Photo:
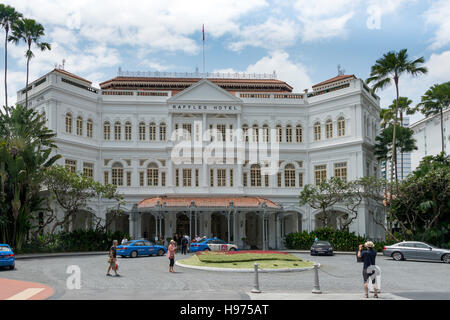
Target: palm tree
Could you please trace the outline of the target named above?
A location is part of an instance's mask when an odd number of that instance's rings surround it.
[[[391,181],[393,181],[394,167],[397,169],[396,137],[397,125],[398,120],[399,100],[399,77],[405,73],[413,76],[417,76],[428,72],[427,68],[419,65],[424,64],[424,58],[422,57],[412,61],[408,59],[407,49],[403,49],[398,52],[390,51],[382,56],[383,57],[376,60],[376,64],[372,66],[370,76],[366,81],[367,84],[373,83],[372,91],[376,91],[385,88],[394,82],[396,90],[396,100],[394,112],[394,125],[393,130],[392,153],[393,159],[391,169]],[[399,182],[397,178],[395,182]]]
[[[450,82],[446,82],[441,84],[437,84],[429,88],[421,99],[421,103],[418,104],[417,107],[422,107],[421,111],[426,117],[434,115],[440,114],[441,130],[442,151],[445,155],[444,141],[443,118],[443,111],[450,106]]]
[[[16,11],[13,7],[9,6],[5,6],[4,4],[0,4],[0,27],[5,30],[5,88],[5,109],[7,113],[9,113],[8,106],[7,78],[7,67],[8,59],[7,61],[8,53],[7,48],[9,32],[11,30],[12,26],[16,24],[18,20],[22,17],[22,14]]]
[[[22,40],[27,44],[27,50],[25,56],[27,59],[27,72],[25,92],[26,92],[26,105],[28,108],[28,93],[29,71],[29,66],[30,60],[34,57],[34,53],[31,51],[31,47],[34,43],[37,48],[43,51],[47,50],[51,50],[51,45],[45,42],[41,42],[41,38],[45,36],[44,27],[32,19],[21,19],[14,25],[12,27],[13,32],[10,40],[17,44]]]
[[[416,107],[410,107],[413,102],[413,101],[406,97],[399,97],[398,106],[398,111],[400,115],[400,126],[404,127],[403,126],[403,114],[406,113],[406,115],[411,115],[417,112],[418,108]],[[405,178],[404,177],[403,172],[403,152],[401,152],[401,179]],[[396,109],[397,101],[395,100],[394,99],[392,105],[389,106],[389,109],[394,113],[395,107]],[[396,174],[397,176],[397,172],[396,170]]]

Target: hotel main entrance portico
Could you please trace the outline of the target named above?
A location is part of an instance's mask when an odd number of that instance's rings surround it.
[[[270,248],[277,249],[281,247],[281,220],[285,214],[282,206],[270,200],[258,197],[154,197],[142,201],[133,207],[130,217],[130,235],[134,238],[144,237],[161,239],[172,238],[174,234],[183,235],[189,235],[191,239],[197,235],[209,237],[217,237],[230,243],[236,243],[239,247],[254,248],[265,250]]]

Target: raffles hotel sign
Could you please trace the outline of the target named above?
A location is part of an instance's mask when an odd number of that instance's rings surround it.
[[[241,106],[229,104],[216,104],[212,105],[200,104],[186,104],[169,104],[169,112],[178,113],[214,113],[235,114],[241,112]]]

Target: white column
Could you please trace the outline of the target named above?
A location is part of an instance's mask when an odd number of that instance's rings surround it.
[[[209,186],[208,181],[208,167],[206,162],[204,158],[201,160],[203,161],[202,166],[202,177],[201,182],[202,180],[201,186],[203,187],[207,187]],[[208,130],[207,125],[207,116],[205,112],[203,115],[202,124],[202,128],[203,132],[206,132]],[[205,140],[201,139],[203,140],[203,146],[204,148],[206,144],[210,142],[211,141],[206,141],[207,138],[206,135],[204,136]]]

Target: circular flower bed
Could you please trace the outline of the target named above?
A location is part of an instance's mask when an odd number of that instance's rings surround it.
[[[187,259],[177,261],[177,264],[181,266],[192,267],[206,267],[205,269],[211,270],[212,268],[223,269],[239,269],[245,271],[250,271],[254,270],[254,263],[257,263],[262,270],[275,269],[279,270],[283,269],[288,270],[312,268],[314,263],[309,261],[305,261],[291,254],[275,251],[247,251],[209,252],[199,252]]]

